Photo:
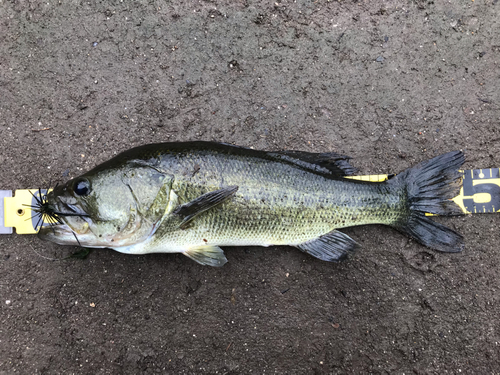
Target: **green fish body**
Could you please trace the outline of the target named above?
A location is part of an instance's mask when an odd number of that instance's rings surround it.
[[[456,214],[461,211],[450,199],[456,195],[460,186],[458,167],[465,161],[462,152],[453,152],[439,156],[408,170],[385,182],[379,183],[363,182],[344,178],[356,171],[349,164],[346,157],[334,153],[278,152],[259,151],[230,145],[206,142],[148,144],[125,152],[55,189],[47,198],[49,209],[60,223],[40,230],[39,237],[62,244],[77,244],[87,247],[108,247],[124,253],[141,254],[156,252],[182,253],[202,264],[221,266],[227,261],[220,246],[258,246],[287,245],[294,246],[320,259],[334,261],[343,259],[357,247],[355,241],[337,229],[368,224],[386,224],[401,230],[425,245],[440,251],[459,251],[464,247],[460,235],[426,217],[425,212],[440,214]]]

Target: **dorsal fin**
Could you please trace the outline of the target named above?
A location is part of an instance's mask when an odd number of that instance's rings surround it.
[[[225,143],[220,143],[200,141],[193,142],[178,142],[146,145],[133,148],[98,166],[88,173],[90,174],[103,169],[129,162],[142,166],[146,166],[163,173],[158,167],[158,158],[151,158],[152,154],[158,154],[159,151],[170,154],[211,151],[220,152],[225,154],[247,156],[282,161],[286,163],[295,165],[303,169],[330,177],[342,177],[355,174],[357,170],[349,164],[350,157],[333,152],[319,153],[313,153],[302,151],[263,151],[251,149],[246,147],[233,145]]]
[[[277,152],[267,152],[270,156],[281,159],[281,160],[295,164],[303,168],[317,172],[337,177],[341,177],[355,174],[358,170],[349,164],[350,157],[332,152],[322,153],[313,153],[301,151],[281,151]]]

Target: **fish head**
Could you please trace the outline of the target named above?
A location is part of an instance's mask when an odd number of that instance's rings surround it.
[[[147,217],[148,208],[158,193],[161,177],[147,169],[141,168],[134,170],[127,168],[124,170],[116,169],[92,171],[68,181],[66,184],[58,186],[47,195],[47,211],[52,213],[53,221],[58,221],[52,225],[42,227],[38,234],[39,238],[64,245],[76,245],[101,248],[107,247],[112,248],[136,244],[151,235],[155,228],[155,222]]]

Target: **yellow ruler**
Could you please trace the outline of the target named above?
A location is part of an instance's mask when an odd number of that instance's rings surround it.
[[[14,227],[17,234],[34,234],[38,232],[39,228],[37,225],[42,223],[38,214],[32,210],[30,206],[37,206],[36,197],[38,197],[42,194],[46,194],[46,190],[32,189],[15,190],[14,195],[13,196],[11,191],[0,191],[0,198],[4,197],[0,201],[0,210],[3,214],[2,222],[0,222],[0,234],[5,234],[12,233]]]
[[[463,183],[459,195],[452,199],[461,207],[464,214],[487,213],[494,213],[500,211],[500,175],[499,168],[491,168],[489,169],[476,169],[463,171]],[[37,224],[41,224],[36,212],[32,211],[31,206],[36,206],[36,199],[41,194],[46,194],[46,190],[30,189],[16,190],[13,195],[11,190],[0,190],[0,234],[8,234],[13,233],[13,228],[15,228],[17,234],[35,234],[38,230]],[[345,177],[364,181],[377,182],[388,180],[389,175],[370,175],[366,176],[353,176]]]

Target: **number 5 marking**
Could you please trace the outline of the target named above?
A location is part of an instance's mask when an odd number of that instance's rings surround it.
[[[468,196],[473,198],[464,198],[463,201],[465,207],[470,213],[485,212],[495,212],[500,209],[500,186],[494,183],[490,183],[488,181],[493,182],[492,179],[498,181],[497,177],[498,175],[498,169],[493,170],[488,170],[493,173],[488,173],[491,177],[481,178],[484,175],[483,170],[469,170],[464,172],[463,187],[463,195]],[[482,202],[475,202],[473,197],[477,194],[485,194],[489,195],[489,201],[484,202],[486,199],[481,199]],[[480,197],[476,196],[476,201],[478,201]]]

